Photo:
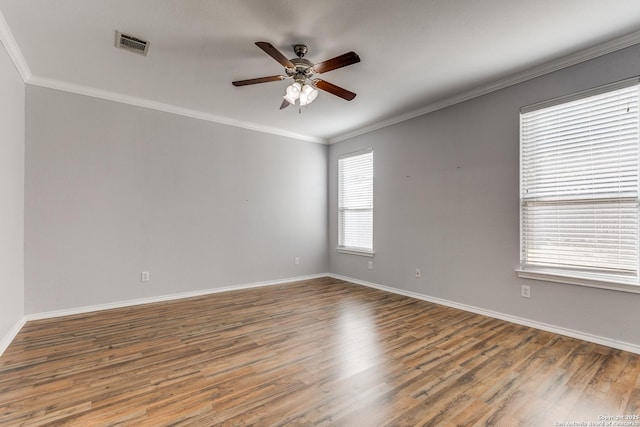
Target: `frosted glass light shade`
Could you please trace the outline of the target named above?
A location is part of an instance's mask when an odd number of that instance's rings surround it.
[[[287,87],[285,96],[283,96],[284,99],[291,104],[295,104],[295,102],[299,97],[300,96],[302,87],[300,83],[296,82],[291,85]]]
[[[318,95],[318,90],[311,86],[312,85],[305,84],[301,89],[299,96],[301,106],[308,105],[316,99]]]

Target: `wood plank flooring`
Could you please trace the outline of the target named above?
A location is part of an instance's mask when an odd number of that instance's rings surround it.
[[[44,320],[28,322],[0,359],[0,426],[14,426],[428,426],[551,426],[605,422],[598,416],[640,416],[640,356],[617,350],[329,278],[308,281]],[[629,419],[627,425],[640,425],[640,419]]]

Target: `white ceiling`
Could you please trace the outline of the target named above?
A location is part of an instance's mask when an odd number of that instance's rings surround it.
[[[25,65],[23,75],[29,83],[100,96],[211,120],[318,141],[335,140],[424,112],[455,99],[465,98],[528,75],[527,70],[545,70],[543,64],[562,64],[560,57],[586,58],[596,45],[606,50],[640,42],[640,0],[327,0],[315,1],[253,0],[0,0],[0,10],[10,31],[2,32],[7,48],[23,54]],[[310,47],[306,58],[316,63],[352,50],[358,53],[362,62],[323,74],[322,78],[358,94],[351,103],[325,92],[299,115],[297,108],[278,110],[288,81],[273,82],[236,88],[230,81],[280,74],[284,68],[253,44],[257,41],[269,41],[289,58],[295,57],[290,45],[302,42]],[[149,55],[144,57],[114,47],[116,30],[150,41]]]

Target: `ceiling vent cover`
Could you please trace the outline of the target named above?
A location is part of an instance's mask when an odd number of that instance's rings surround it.
[[[149,42],[132,36],[121,33],[118,31],[116,31],[116,47],[128,50],[129,51],[141,54],[146,56],[148,51]]]

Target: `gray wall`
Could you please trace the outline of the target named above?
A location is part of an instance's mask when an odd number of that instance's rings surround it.
[[[634,294],[517,278],[514,270],[519,263],[519,107],[640,74],[640,46],[635,46],[402,123],[331,145],[329,155],[329,242],[329,268],[332,273],[569,329],[640,345],[640,294]],[[375,253],[373,270],[367,270],[368,258],[336,252],[337,238],[337,187],[336,176],[337,156],[364,147],[374,147],[374,239]],[[531,284],[531,299],[520,298],[520,284]],[[415,268],[422,269],[422,279],[414,278]]]
[[[24,100],[25,86],[3,46],[0,43],[0,342],[24,317],[24,174],[25,152],[25,107]]]
[[[328,269],[327,238],[327,146],[286,138],[34,86],[27,86],[25,233],[25,310],[27,314],[117,302],[141,298],[325,273]],[[140,283],[140,271],[150,271],[151,281]],[[300,265],[294,265],[294,257],[300,257]]]

